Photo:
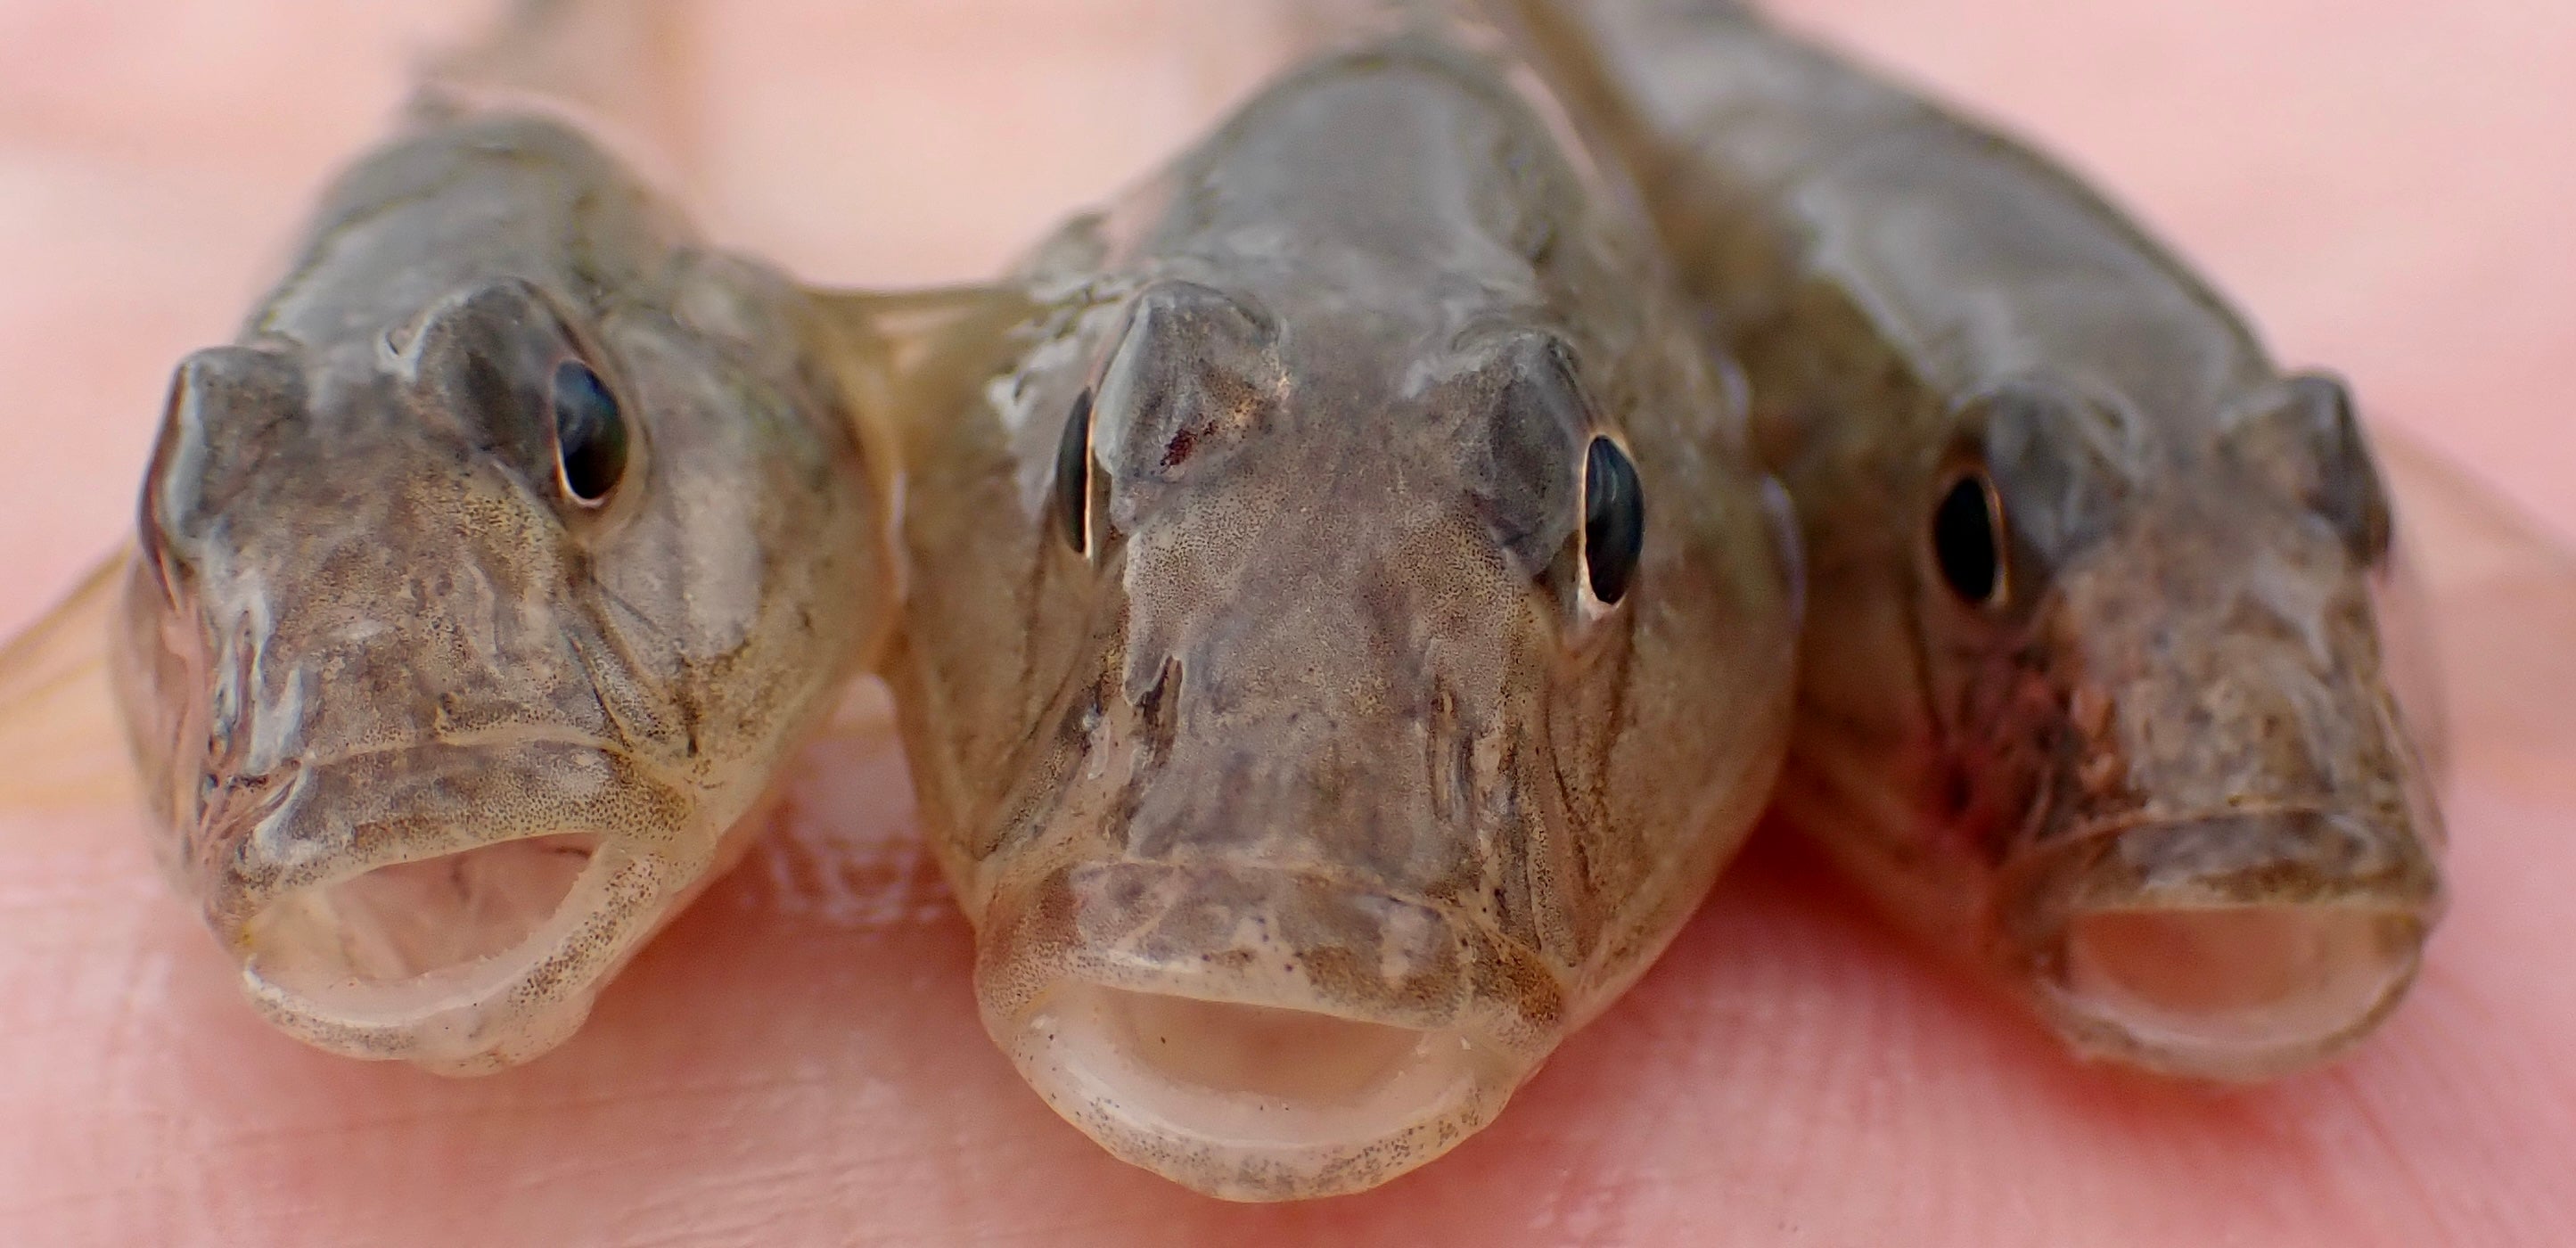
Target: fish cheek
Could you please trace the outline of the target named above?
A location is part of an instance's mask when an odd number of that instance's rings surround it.
[[[700,735],[736,722],[757,722],[776,695],[773,646],[815,646],[817,633],[846,636],[856,629],[848,602],[871,578],[858,568],[842,572],[842,552],[866,549],[856,527],[865,505],[846,484],[856,472],[815,472],[825,452],[793,411],[796,396],[726,367],[728,358],[694,335],[665,333],[661,324],[612,325],[612,344],[628,369],[624,396],[633,415],[656,414],[657,454],[630,467],[607,512],[572,512],[561,532],[588,630],[572,637],[602,704],[629,737],[691,754],[701,748]]]
[[[2100,549],[2134,499],[2138,453],[2124,443],[2122,423],[2103,404],[2045,378],[2007,380],[1961,405],[1954,442],[1928,477],[1917,504],[1918,627],[1938,744],[1922,779],[1921,805],[1991,855],[2003,853],[2023,811],[2035,808],[2068,740],[2065,657],[2055,639],[2060,581]]]

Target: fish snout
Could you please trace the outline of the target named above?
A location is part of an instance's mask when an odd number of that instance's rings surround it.
[[[2285,809],[2166,820],[2069,835],[2037,849],[2002,884],[2006,938],[2028,965],[2043,1011],[2076,1045],[2179,1075],[2222,1080],[2258,1080],[2312,1063],[2357,1041],[2394,1007],[2411,983],[2442,899],[2438,870],[2422,834],[2408,822],[2311,809]]]
[[[1058,1112],[1115,1154],[1215,1196],[1250,1201],[1307,1198],[1366,1188],[1433,1158],[1487,1122],[1555,1042],[1564,987],[1533,957],[1479,923],[1433,901],[1391,895],[1321,873],[1225,863],[1079,862],[993,899],[976,974],[986,1027],[1028,1080]]]
[[[209,920],[241,963],[245,993],[271,1022],[319,1047],[355,1057],[405,1060],[457,1074],[496,1069],[548,1049],[579,1026],[600,986],[711,870],[714,847],[688,835],[696,804],[616,750],[589,743],[525,739],[474,744],[434,743],[364,751],[250,785],[271,790],[250,806],[210,803],[200,833],[209,852],[204,902]]]

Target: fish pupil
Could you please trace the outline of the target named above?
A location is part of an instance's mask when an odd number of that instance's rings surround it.
[[[1980,475],[1963,476],[1944,495],[1934,514],[1932,532],[1934,552],[1945,582],[1963,601],[1975,605],[1989,605],[2001,587],[1999,523],[1990,487]]]
[[[1592,595],[1604,604],[1614,604],[1625,596],[1637,566],[1643,538],[1643,506],[1641,490],[1633,463],[1609,438],[1595,437],[1588,448],[1585,477],[1584,558]]]
[[[1055,500],[1066,539],[1076,554],[1088,554],[1087,526],[1089,502],[1090,429],[1093,400],[1091,391],[1086,388],[1075,400],[1059,445],[1055,468]]]
[[[629,432],[618,403],[596,371],[580,360],[570,358],[558,364],[551,381],[551,397],[561,478],[568,493],[587,506],[602,502],[623,477],[629,453]]]

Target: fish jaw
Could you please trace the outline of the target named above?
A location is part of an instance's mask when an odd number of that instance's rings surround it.
[[[2321,809],[2226,812],[2077,834],[2054,842],[2008,873],[2000,897],[2009,944],[2026,962],[2025,979],[2045,1018],[2081,1050],[2173,1074],[2222,1081],[2261,1080],[2321,1061],[2353,1045],[2394,1008],[2412,982],[2443,897],[2438,872],[2424,839],[2403,823],[2383,824]]]
[[[499,864],[542,855],[578,859],[575,875],[558,868],[531,879],[527,870],[502,888],[540,904],[510,908],[509,920],[449,933],[453,961],[439,960],[413,973],[379,974],[404,943],[367,899],[409,891],[394,881],[368,891],[362,882],[439,864],[402,864],[294,896],[269,910],[237,938],[247,949],[241,985],[252,1006],[272,1025],[327,1052],[364,1059],[405,1060],[442,1074],[485,1074],[526,1060],[565,1041],[585,1020],[601,986],[656,921],[659,865],[617,849],[575,850],[553,837],[473,851]],[[408,917],[416,920],[474,907],[461,901],[441,907],[416,907]],[[526,897],[533,884],[551,896]],[[357,905],[334,905],[343,896]]]
[[[2225,1080],[2265,1079],[2333,1056],[2375,1027],[2411,984],[2425,938],[2441,910],[2441,824],[2428,769],[2395,690],[2368,583],[2331,544],[2288,520],[2253,513],[2239,525],[2146,526],[2119,554],[2060,574],[2063,612],[2042,628],[2060,695],[2040,739],[2059,741],[2041,788],[2050,797],[2010,841],[1999,867],[1994,919],[2044,1015],[2080,1049],[2183,1076]],[[2236,530],[2232,550],[2205,534]]]
[[[359,1058],[408,1061],[446,1074],[484,1073],[532,1058],[566,1039],[625,960],[740,849],[708,833],[703,804],[618,751],[593,744],[541,739],[379,750],[261,777],[216,780],[217,792],[269,791],[262,803],[211,803],[192,842],[205,865],[205,918],[237,960],[248,1000],[269,1022],[326,1051]]]
[[[1210,1195],[1243,1202],[1303,1199],[1363,1190],[1434,1159],[1487,1124],[1555,1044],[1564,1011],[1563,987],[1540,959],[1453,907],[1368,889],[1331,875],[1216,863],[1092,861],[1057,869],[1028,888],[997,893],[978,964],[979,998],[987,1030],[1051,1107],[1115,1155]]]

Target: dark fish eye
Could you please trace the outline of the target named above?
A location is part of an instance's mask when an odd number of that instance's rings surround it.
[[[1086,388],[1076,399],[1066,423],[1056,456],[1054,487],[1056,508],[1066,540],[1077,554],[1088,554],[1089,470],[1091,457],[1090,432],[1093,398],[1091,389]]]
[[[1607,606],[1622,600],[1635,573],[1642,545],[1644,516],[1642,494],[1634,465],[1616,444],[1605,437],[1594,437],[1588,448],[1584,484],[1584,557],[1589,585],[1595,598]]]
[[[587,507],[601,504],[623,477],[629,454],[630,435],[618,402],[596,371],[580,359],[567,359],[558,364],[551,379],[551,398],[561,483],[574,499]]]
[[[2002,519],[1993,488],[1982,473],[1971,472],[1959,478],[1943,495],[1933,515],[1931,530],[1933,551],[1945,583],[1963,602],[1980,607],[1995,605],[2002,589]]]

